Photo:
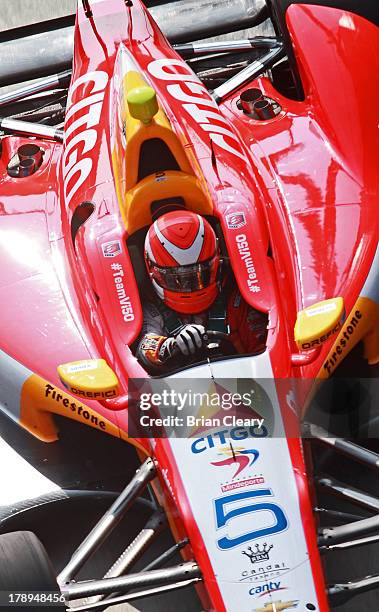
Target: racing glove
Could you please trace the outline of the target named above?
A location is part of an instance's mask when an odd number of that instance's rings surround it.
[[[176,345],[179,349],[182,354],[186,356],[191,354],[192,356],[197,350],[202,349],[205,332],[204,326],[196,324],[188,324],[183,327],[175,337],[174,341]],[[173,340],[171,338],[167,340]]]
[[[188,324],[184,326],[175,337],[167,337],[154,334],[146,334],[141,341],[137,351],[137,356],[142,363],[150,370],[158,371],[172,356],[174,347],[177,347],[183,356],[192,355],[203,346],[203,342],[205,333],[205,328],[201,325]]]
[[[172,349],[175,344],[174,338],[168,338],[164,336],[153,334],[146,334],[142,339],[137,350],[137,356],[142,363],[150,369],[153,368],[155,369],[160,367],[172,356]]]

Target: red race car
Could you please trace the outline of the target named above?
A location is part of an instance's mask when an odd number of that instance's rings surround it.
[[[65,416],[134,445],[142,466],[56,579],[40,545],[29,533],[1,535],[0,591],[49,591],[45,605],[78,610],[102,610],[114,604],[195,585],[203,610],[271,612],[291,610],[324,612],[379,584],[379,576],[326,586],[319,550],[338,545],[352,546],[379,529],[378,515],[317,532],[309,459],[300,425],[321,385],[362,340],[367,364],[379,362],[378,131],[379,12],[374,3],[343,0],[270,0],[250,19],[212,27],[225,6],[215,3],[209,21],[170,34],[170,4],[165,7],[169,42],[140,0],[83,0],[76,11],[73,68],[0,96],[2,140],[0,167],[0,281],[1,315],[0,410],[39,439],[51,443],[59,438],[53,415]],[[190,248],[211,229],[217,244],[217,265],[224,276],[213,283],[224,301],[202,327],[201,351],[184,359],[179,342],[167,353],[163,370],[150,369],[139,353],[153,271],[145,265],[148,229],[153,227],[163,246],[168,244],[162,217],[172,214],[178,220],[197,219]],[[80,569],[146,488],[154,501],[153,536],[164,512],[183,558],[182,564],[164,567],[165,555],[142,572],[128,572],[151,538],[137,537],[102,580],[73,581]],[[308,435],[377,470],[378,455],[351,442],[332,438],[319,426],[308,425]],[[264,22],[271,36],[197,43],[195,39]],[[170,276],[169,264],[153,265],[167,292],[177,291],[178,277]],[[190,286],[200,300],[211,266],[191,267],[198,282]],[[188,262],[179,260],[182,303],[187,299]],[[144,351],[151,356],[160,342],[150,336]],[[323,485],[336,493],[339,487],[330,480]],[[25,106],[17,118],[8,110]],[[363,498],[345,489],[353,502]],[[238,307],[239,318],[225,311]],[[379,507],[366,499],[365,508]]]

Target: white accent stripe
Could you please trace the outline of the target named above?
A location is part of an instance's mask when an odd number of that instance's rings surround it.
[[[163,235],[158,226],[158,221],[155,221],[154,226],[158,238],[167,251],[180,265],[184,265],[196,263],[201,252],[204,241],[204,222],[201,216],[197,215],[199,222],[199,230],[192,245],[188,248],[182,249],[172,243]],[[155,262],[154,258],[151,259]]]
[[[155,262],[155,260],[152,253],[150,241],[149,236],[149,232],[148,232],[145,239],[145,250],[147,253],[148,257],[151,261]]]
[[[365,297],[369,298],[373,300],[379,304],[379,246],[378,244],[376,251],[370,270],[364,285],[361,291],[361,297]]]
[[[151,279],[152,284],[158,296],[163,300],[164,298],[164,291],[162,287],[153,279]]]
[[[4,352],[0,350],[0,410],[18,423],[20,416],[20,399],[23,383],[34,373],[22,365]]]
[[[299,494],[284,429],[269,352],[257,356],[221,361],[194,367],[166,378],[167,382],[175,378],[175,389],[179,389],[178,383],[183,379],[183,392],[189,392],[189,378],[197,385],[192,385],[192,390],[201,393],[213,393],[213,384],[219,382],[227,391],[241,392],[243,379],[257,380],[272,402],[272,415],[266,419],[267,428],[275,437],[251,437],[251,432],[246,427],[234,427],[236,437],[234,446],[241,450],[258,449],[259,456],[256,466],[247,472],[245,487],[226,493],[221,489],[226,482],[231,483],[234,479],[230,466],[216,467],[211,463],[226,456],[223,452],[229,445],[233,426],[222,426],[209,429],[193,437],[168,439],[189,503],[193,519],[199,530],[209,557],[226,610],[242,612],[265,609],[272,600],[298,601],[298,612],[305,610],[306,602],[311,601],[315,606],[315,611],[319,612],[305,535],[299,507]],[[270,502],[281,509],[288,521],[287,529],[249,541],[247,536],[252,529],[272,526],[272,519],[267,511],[252,512],[256,502],[242,498],[244,493],[260,489],[269,489],[273,495],[261,498],[263,502]],[[246,547],[255,545],[255,540],[261,547],[266,543],[274,547],[269,559],[253,567],[242,552]],[[223,509],[222,518],[229,517],[221,525],[217,523],[216,500],[236,495]],[[221,537],[234,538],[242,535],[246,539],[224,550],[218,543]],[[266,481],[257,487],[248,478],[257,474]],[[265,594],[271,583],[274,587],[287,590]],[[194,453],[192,446],[196,438],[200,438],[200,445]],[[196,413],[187,405],[186,416]],[[253,571],[259,566],[265,568],[265,572]],[[242,510],[240,515],[231,516],[238,508]],[[241,482],[245,478],[241,475],[236,482]],[[202,476],[194,479],[194,474]]]

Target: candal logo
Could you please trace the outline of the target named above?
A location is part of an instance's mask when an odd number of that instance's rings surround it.
[[[243,449],[235,448],[231,445],[231,449],[224,449],[218,454],[224,454],[228,455],[227,458],[223,459],[219,461],[211,462],[211,465],[220,467],[225,466],[229,466],[235,464],[237,465],[237,469],[231,479],[237,478],[236,477],[247,468],[249,468],[255,463],[259,456],[258,450],[254,449]]]
[[[255,551],[249,546],[246,551],[242,551],[242,554],[248,556],[252,564],[263,561],[269,561],[269,554],[273,547],[273,545],[268,546],[265,542],[261,548],[259,544],[255,544]]]
[[[235,213],[230,213],[226,215],[226,219],[227,227],[230,229],[238,229],[246,225],[246,220],[244,212],[239,212]]]
[[[118,240],[114,240],[116,241],[112,241],[105,243],[101,244],[103,256],[106,258],[115,257],[121,253],[122,251],[121,242]]]
[[[274,582],[276,581],[271,581],[267,583],[262,585],[252,587],[249,591],[249,595],[260,597],[277,592],[281,590],[286,590],[287,587],[282,586],[280,581]]]
[[[255,563],[249,564],[248,569],[244,569],[241,573],[240,582],[247,581],[254,583],[270,580],[280,580],[281,576],[288,572],[290,569],[286,563],[282,561],[271,562],[269,561],[262,561],[259,563]]]

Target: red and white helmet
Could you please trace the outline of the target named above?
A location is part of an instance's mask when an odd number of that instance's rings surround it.
[[[208,309],[217,296],[217,274],[220,262],[216,235],[208,221],[199,215],[190,211],[182,210],[167,213],[158,218],[149,229],[145,241],[145,249],[144,253],[146,265],[155,291],[168,307],[178,312],[188,314],[196,314]]]

